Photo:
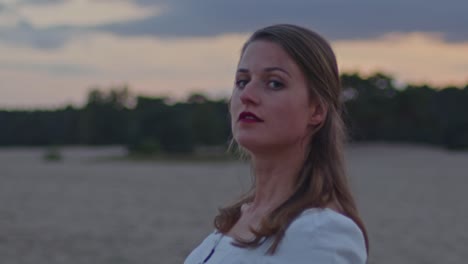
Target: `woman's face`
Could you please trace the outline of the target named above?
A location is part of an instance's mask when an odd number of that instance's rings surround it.
[[[230,104],[231,123],[234,139],[242,146],[251,152],[269,151],[304,143],[304,139],[310,132],[310,125],[313,125],[314,104],[310,102],[307,87],[306,79],[299,67],[278,44],[266,41],[254,41],[248,45],[239,62]]]

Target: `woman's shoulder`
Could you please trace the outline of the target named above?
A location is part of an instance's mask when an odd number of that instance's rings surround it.
[[[289,228],[290,231],[295,231],[296,230],[303,232],[320,232],[329,231],[342,233],[343,232],[349,232],[356,233],[362,236],[362,233],[360,229],[354,221],[348,217],[332,209],[328,208],[310,208],[303,211],[291,224]]]
[[[365,263],[367,256],[364,237],[359,227],[348,217],[328,208],[312,208],[304,211],[291,223],[286,232],[278,253],[287,257],[296,256],[302,259],[311,259],[325,261],[324,263]]]

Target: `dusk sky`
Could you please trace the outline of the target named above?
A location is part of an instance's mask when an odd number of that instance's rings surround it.
[[[428,83],[435,86],[464,85],[468,83],[468,0],[398,0],[386,1],[364,0],[271,1],[160,0],[0,0],[0,108],[60,107],[67,104],[82,105],[90,88],[95,87],[106,88],[127,83],[134,94],[183,98],[192,92],[203,92],[215,97],[228,96],[232,88],[234,73],[241,46],[251,32],[261,27],[277,23],[292,23],[308,27],[320,33],[331,42],[336,53],[341,72],[359,72],[365,75],[378,71],[390,74],[401,83]]]

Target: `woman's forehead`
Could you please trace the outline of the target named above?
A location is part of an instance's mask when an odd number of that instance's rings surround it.
[[[273,42],[269,41],[254,41],[247,46],[239,62],[238,68],[242,68],[252,70],[255,68],[265,68],[278,67],[292,71],[295,65],[297,67],[296,63],[295,63],[281,46]]]

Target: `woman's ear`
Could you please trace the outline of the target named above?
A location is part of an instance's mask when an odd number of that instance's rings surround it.
[[[309,109],[310,109],[310,113],[309,120],[308,124],[314,126],[321,125],[319,124],[323,123],[326,117],[327,113],[327,107],[322,103],[318,100],[313,101],[315,102],[311,102]]]

